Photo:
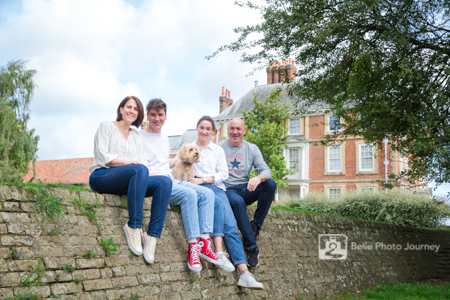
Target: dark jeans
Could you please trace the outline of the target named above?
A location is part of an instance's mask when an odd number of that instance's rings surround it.
[[[98,169],[91,174],[89,181],[92,190],[102,193],[106,193],[120,195],[126,194],[128,207],[129,217],[128,226],[132,228],[142,228],[143,217],[143,207],[144,197],[153,196],[150,220],[147,232],[149,236],[160,237],[163,226],[172,188],[172,181],[166,176],[149,176],[149,172],[146,166],[138,164],[119,167]]]
[[[265,218],[268,212],[273,199],[274,199],[275,191],[277,186],[275,181],[271,179],[258,185],[255,191],[251,192],[247,189],[247,184],[243,184],[232,186],[227,188],[226,193],[234,213],[238,227],[243,237],[244,243],[244,248],[246,249],[257,245],[251,226],[247,211],[247,206],[258,200],[257,207],[254,216],[254,222],[257,226],[262,227]]]

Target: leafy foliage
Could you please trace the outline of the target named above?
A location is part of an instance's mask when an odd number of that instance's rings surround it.
[[[244,139],[249,142],[258,146],[266,163],[272,171],[272,177],[276,182],[278,186],[287,187],[287,175],[291,174],[290,170],[286,168],[286,163],[283,154],[283,149],[286,149],[287,129],[284,122],[289,118],[289,105],[285,103],[278,103],[282,97],[281,92],[281,88],[277,87],[272,90],[270,95],[266,99],[264,104],[261,103],[261,99],[257,99],[254,95],[254,107],[250,112],[242,111],[245,125],[247,129]]]
[[[35,87],[32,79],[36,72],[35,70],[27,70],[24,61],[13,61],[4,66],[0,66],[0,182],[5,183],[22,181],[22,177],[28,172],[29,166],[29,161],[34,161],[36,158],[37,146],[39,137],[34,135],[34,129],[30,130],[27,129],[27,123],[29,119],[29,106]]]
[[[114,238],[113,237],[108,240],[107,241],[102,238],[101,239],[100,246],[102,246],[105,251],[105,255],[108,256],[112,253],[110,252],[117,252],[118,250],[118,246],[113,246],[112,244],[114,240]]]
[[[221,47],[213,55],[226,50],[237,51],[244,50],[242,62],[259,63],[261,69],[275,59],[295,56],[298,69],[298,82],[290,86],[290,92],[302,100],[303,109],[320,102],[346,123],[342,136],[361,135],[365,141],[380,145],[384,136],[389,139],[393,149],[410,158],[409,169],[404,173],[412,183],[427,177],[438,184],[450,181],[450,28],[450,2],[438,0],[377,1],[373,0],[356,1],[348,0],[266,0],[264,5],[259,6],[249,2],[237,4],[259,10],[263,19],[263,23],[234,29],[240,36],[236,42]],[[258,38],[252,39],[254,32]],[[247,51],[254,48],[253,54]]]
[[[293,208],[304,211],[313,211],[335,216],[350,217],[372,221],[381,222],[397,225],[435,228],[442,225],[445,220],[450,217],[450,207],[444,200],[436,198],[432,198],[405,193],[399,194],[392,192],[387,195],[383,193],[353,193],[344,195],[341,200],[334,200],[328,199],[325,195],[311,193],[303,199],[290,205]]]

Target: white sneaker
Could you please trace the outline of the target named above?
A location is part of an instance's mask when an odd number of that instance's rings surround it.
[[[126,223],[123,228],[126,236],[127,243],[129,248],[134,254],[139,256],[143,254],[142,243],[142,230],[139,228],[130,228]]]
[[[227,257],[229,256],[229,254],[225,252],[218,252],[214,255],[219,259],[220,263],[221,264],[217,264],[218,267],[225,271],[230,272],[234,271],[235,269],[234,265],[229,261]]]
[[[143,241],[144,247],[143,254],[144,258],[147,263],[154,263],[155,250],[157,242],[157,238],[152,236],[149,236],[146,231],[145,233],[144,231],[143,237]]]
[[[263,289],[263,284],[257,282],[254,276],[254,275],[247,271],[248,272],[244,274],[240,274],[239,279],[237,285],[241,287],[252,289],[256,289],[261,290]]]

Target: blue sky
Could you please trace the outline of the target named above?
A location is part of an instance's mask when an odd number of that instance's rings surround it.
[[[137,95],[145,104],[150,98],[161,97],[168,105],[168,118],[164,130],[168,135],[182,134],[186,129],[194,128],[197,120],[204,114],[214,116],[219,113],[219,97],[223,86],[229,89],[232,97],[236,100],[254,86],[255,79],[265,85],[266,77],[265,71],[259,71],[251,76],[246,76],[254,67],[239,62],[240,53],[225,53],[210,61],[204,58],[223,44],[234,41],[238,35],[233,32],[232,28],[258,22],[261,18],[257,12],[235,6],[232,0],[214,1],[192,0],[127,0],[0,0],[0,65],[16,59],[27,60],[29,68],[37,70],[35,81],[39,87],[36,91],[32,102],[29,126],[35,129],[40,138],[38,155],[40,160],[87,157],[93,157],[93,139],[100,120],[114,120],[118,103],[127,95]]]
[[[261,22],[258,12],[233,5],[234,0],[209,1],[204,0],[0,0],[0,65],[19,59],[28,61],[28,67],[37,70],[35,81],[39,87],[32,101],[30,127],[35,129],[40,138],[38,155],[40,160],[93,157],[93,138],[101,120],[114,120],[118,103],[127,95],[137,95],[145,104],[150,98],[159,97],[168,103],[168,119],[163,130],[170,135],[182,134],[186,129],[194,128],[197,120],[203,115],[215,116],[219,110],[219,97],[223,85],[231,91],[231,97],[236,100],[254,86],[254,81],[258,80],[260,84],[266,84],[266,74],[264,70],[255,72],[253,76],[246,76],[255,66],[239,63],[240,53],[223,53],[211,60],[204,59],[222,45],[235,41],[238,36],[232,29],[236,27]],[[437,194],[446,194],[450,185],[438,189]]]

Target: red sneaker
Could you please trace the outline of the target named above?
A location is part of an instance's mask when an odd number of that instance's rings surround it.
[[[202,269],[202,267],[199,256],[200,247],[199,244],[195,243],[189,243],[188,256],[188,268],[193,271],[196,272],[200,272]]]
[[[199,244],[200,250],[200,254],[199,254],[201,258],[205,259],[210,262],[217,265],[221,264],[221,261],[216,257],[211,248],[209,237],[208,239],[204,239],[200,238]]]

